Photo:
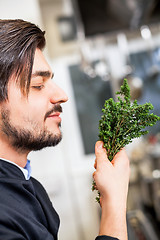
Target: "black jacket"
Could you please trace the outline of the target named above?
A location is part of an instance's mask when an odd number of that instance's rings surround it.
[[[57,240],[57,235],[60,221],[58,215],[54,209],[50,200],[45,190],[41,184],[35,179],[31,177],[30,180],[26,180],[21,170],[16,166],[10,163],[0,160],[0,240]],[[110,237],[104,236],[100,236],[95,239],[98,240],[107,240],[116,239]]]

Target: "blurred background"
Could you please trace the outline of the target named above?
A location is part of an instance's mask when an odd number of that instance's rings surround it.
[[[47,45],[45,55],[55,74],[54,81],[65,90],[69,97],[69,101],[63,106],[62,126],[63,140],[57,147],[31,153],[29,157],[32,162],[32,175],[41,181],[47,190],[53,204],[60,216],[61,222],[59,234],[59,240],[93,240],[98,233],[101,209],[95,200],[96,193],[91,192],[93,167],[95,158],[94,153],[94,146],[98,138],[98,123],[102,114],[101,110],[106,99],[113,97],[116,101],[115,92],[119,89],[123,79],[127,78],[131,88],[132,100],[137,99],[139,103],[151,102],[154,107],[154,113],[160,116],[160,0],[154,0],[35,0],[0,0],[0,19],[19,18],[33,22],[46,31]],[[150,129],[150,133],[146,136],[137,140],[127,146],[127,151],[131,161],[131,172],[127,216],[129,240],[156,240],[160,238],[160,123]]]

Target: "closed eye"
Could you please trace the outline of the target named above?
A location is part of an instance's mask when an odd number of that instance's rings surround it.
[[[31,87],[37,90],[40,90],[44,88],[44,85],[36,85],[34,86]]]

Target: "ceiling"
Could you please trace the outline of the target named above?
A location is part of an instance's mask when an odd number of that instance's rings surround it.
[[[142,25],[147,24],[151,24],[155,23],[160,22],[160,1],[158,0],[100,0],[102,1],[96,0],[72,0],[76,7],[77,12],[76,16],[78,19],[78,21],[81,21],[84,27],[85,32],[86,36],[90,36],[99,33],[104,33],[116,31],[124,29],[125,30],[131,30],[136,29]]]

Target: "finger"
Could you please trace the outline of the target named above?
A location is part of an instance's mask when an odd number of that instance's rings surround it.
[[[97,163],[96,165],[97,169],[98,169],[102,162],[103,163],[105,162],[111,164],[108,159],[107,157],[107,153],[105,148],[103,147],[103,143],[102,141],[98,141],[95,146],[96,164]]]
[[[102,206],[102,199],[100,195],[100,203],[99,201],[101,208]]]
[[[103,142],[101,141],[97,141],[95,146],[95,150],[96,160],[98,162],[105,160],[107,160],[107,157],[106,150],[103,146]]]
[[[97,159],[95,159],[94,167],[96,170],[97,166]]]
[[[96,173],[96,172],[97,171],[93,172],[92,177],[93,175],[93,180],[94,178],[94,177]]]

